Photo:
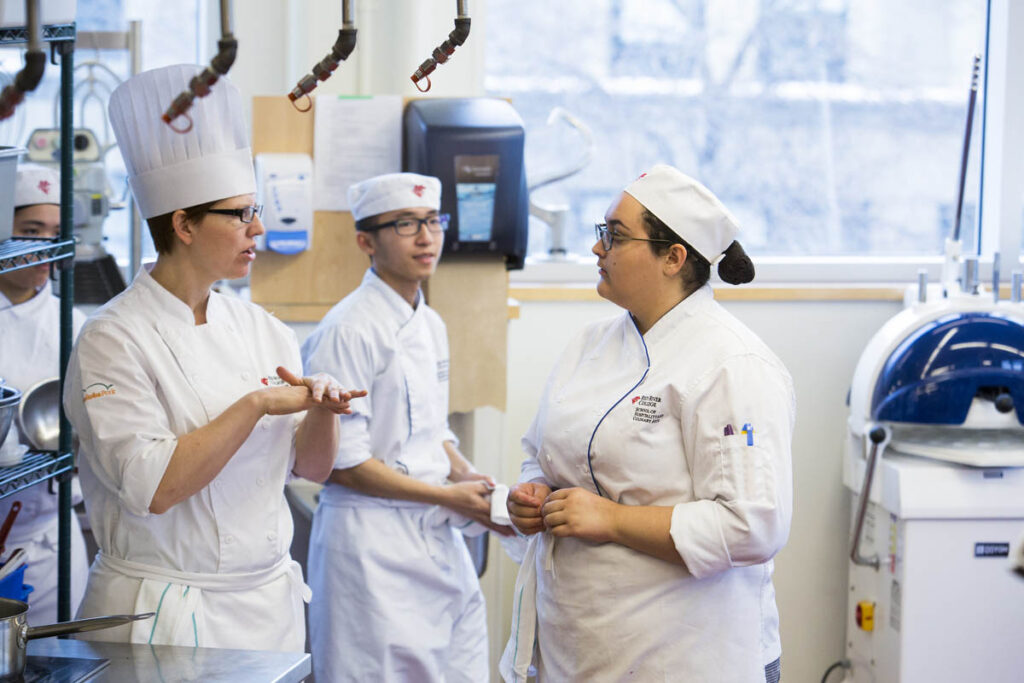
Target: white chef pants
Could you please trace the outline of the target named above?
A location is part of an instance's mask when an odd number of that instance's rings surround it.
[[[314,516],[308,561],[309,582],[313,592],[309,613],[314,675],[318,683],[362,682],[370,680],[425,683],[434,681],[477,683],[487,681],[489,673],[485,605],[469,554],[461,535],[447,525],[426,528],[430,507],[339,507],[321,502]]]

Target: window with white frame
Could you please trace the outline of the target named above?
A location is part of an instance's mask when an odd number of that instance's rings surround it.
[[[562,123],[546,124],[550,110],[561,105],[592,129],[595,145],[592,161],[578,174],[533,193],[537,204],[568,206],[570,213],[567,242],[572,252],[587,255],[594,240],[592,226],[625,184],[655,162],[670,162],[708,185],[741,220],[743,245],[756,257],[937,257],[953,225],[973,56],[985,50],[986,0],[807,0],[560,0],[556,3],[488,0],[485,91],[490,95],[510,98],[526,124],[529,181],[564,168],[583,153],[584,139]],[[975,249],[984,91],[979,90],[962,222],[965,253]],[[545,224],[531,217],[529,255],[544,260],[551,242]]]

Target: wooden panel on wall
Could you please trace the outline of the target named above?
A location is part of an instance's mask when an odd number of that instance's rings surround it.
[[[257,96],[253,98],[252,135],[252,148],[254,154],[265,153],[304,153],[313,156],[314,118],[314,110],[299,113],[284,96]]]
[[[506,400],[508,299],[508,275],[503,258],[494,256],[467,257],[461,256],[443,262],[426,285],[427,301],[447,323],[451,360],[450,412],[465,412],[486,405],[505,410]]]
[[[315,212],[314,218],[313,248],[296,255],[283,255],[268,251],[260,252],[254,262],[250,281],[253,301],[270,309],[276,304],[311,304],[332,305],[358,286],[369,263],[368,257],[356,247],[354,223],[349,212]]]
[[[252,268],[250,283],[253,301],[280,315],[301,306],[306,311],[310,305],[329,307],[358,286],[369,261],[355,244],[353,220],[349,212],[314,212],[313,248],[297,255],[283,255],[268,251],[260,252]],[[284,96],[254,97],[253,102],[253,153],[313,153],[314,112],[297,112]]]

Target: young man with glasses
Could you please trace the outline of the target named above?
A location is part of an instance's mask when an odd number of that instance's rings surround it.
[[[329,312],[302,348],[306,370],[331,372],[344,381],[362,383],[369,391],[368,399],[341,418],[342,438],[332,472],[315,512],[309,552],[309,582],[315,595],[310,607],[310,628],[315,678],[326,681],[486,681],[488,672],[485,605],[469,554],[457,528],[475,521],[490,527],[491,478],[476,471],[457,449],[457,439],[447,425],[449,354],[445,324],[423,299],[421,284],[433,273],[441,255],[447,216],[439,214],[441,186],[439,179],[410,173],[377,176],[349,188],[348,198],[356,223],[358,246],[372,261],[360,286]]]

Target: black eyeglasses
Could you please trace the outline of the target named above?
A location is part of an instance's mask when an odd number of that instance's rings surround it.
[[[235,216],[243,223],[249,224],[253,221],[255,217],[262,215],[263,205],[253,205],[241,208],[233,209],[209,209],[206,213]]]
[[[422,218],[409,217],[366,227],[363,231],[377,231],[392,227],[399,236],[414,236],[419,234],[422,225],[426,226],[428,231],[434,233],[440,233],[447,230],[449,219],[449,214],[440,214]]]
[[[595,231],[597,239],[601,242],[602,246],[605,251],[609,251],[616,240],[626,240],[668,243],[675,243],[670,240],[641,238],[622,235],[609,228],[606,223],[595,223]]]

